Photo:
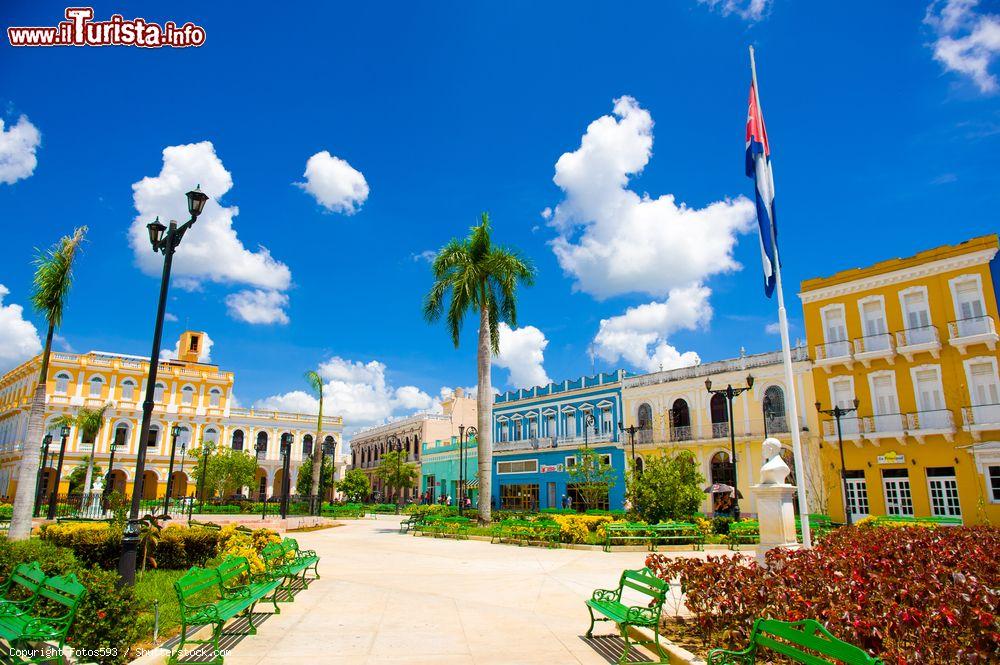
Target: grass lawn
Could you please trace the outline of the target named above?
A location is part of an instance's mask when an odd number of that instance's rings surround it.
[[[180,632],[180,614],[178,601],[173,585],[186,571],[180,570],[168,570],[148,569],[143,573],[138,573],[135,586],[135,593],[146,608],[135,618],[143,633],[138,646],[146,648],[153,646],[154,612],[154,601],[158,601],[159,615],[159,624],[158,643]]]

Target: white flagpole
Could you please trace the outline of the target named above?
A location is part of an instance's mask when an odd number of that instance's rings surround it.
[[[798,403],[792,367],[786,310],[783,298],[781,271],[773,217],[770,226],[775,263],[773,267],[775,274],[780,334],[782,346],[782,355],[786,385],[791,404],[790,425],[794,459],[803,546],[807,548],[811,548],[811,531],[809,523],[809,512],[805,489],[806,480],[800,435],[800,428],[798,414]],[[757,79],[753,45],[749,47],[753,83],[758,111],[762,115],[761,103]],[[789,414],[788,404],[786,400],[786,414]]]

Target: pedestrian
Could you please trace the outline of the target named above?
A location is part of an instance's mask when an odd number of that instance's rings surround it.
[[[567,508],[567,499],[566,495],[562,495],[561,500],[561,506],[562,510]]]
[[[566,499],[567,501],[566,506],[569,510],[573,508],[573,500],[571,496],[567,496]]]
[[[448,495],[446,501],[446,506],[450,507],[452,504],[452,499],[451,495]]]

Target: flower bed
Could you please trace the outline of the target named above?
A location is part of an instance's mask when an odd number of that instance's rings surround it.
[[[686,605],[707,646],[739,649],[746,645],[754,619],[764,617],[793,621],[809,617],[822,622],[836,637],[857,645],[890,663],[986,663],[1000,651],[1000,529],[985,527],[895,528],[852,527],[834,531],[812,550],[773,550],[767,553],[768,568],[740,556],[710,556],[703,560],[649,554],[646,564],[663,579],[680,581]]]

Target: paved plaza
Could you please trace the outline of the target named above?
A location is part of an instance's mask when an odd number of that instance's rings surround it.
[[[258,635],[242,641],[226,658],[226,665],[252,665],[268,663],[515,663],[608,663],[604,652],[620,653],[620,641],[582,639],[590,621],[584,603],[594,589],[615,586],[621,569],[642,567],[645,553],[551,549],[399,535],[397,516],[383,516],[376,520],[349,521],[337,528],[296,535],[302,548],[314,548],[322,558],[320,578],[261,626]],[[597,625],[594,636],[616,632],[611,623]]]

